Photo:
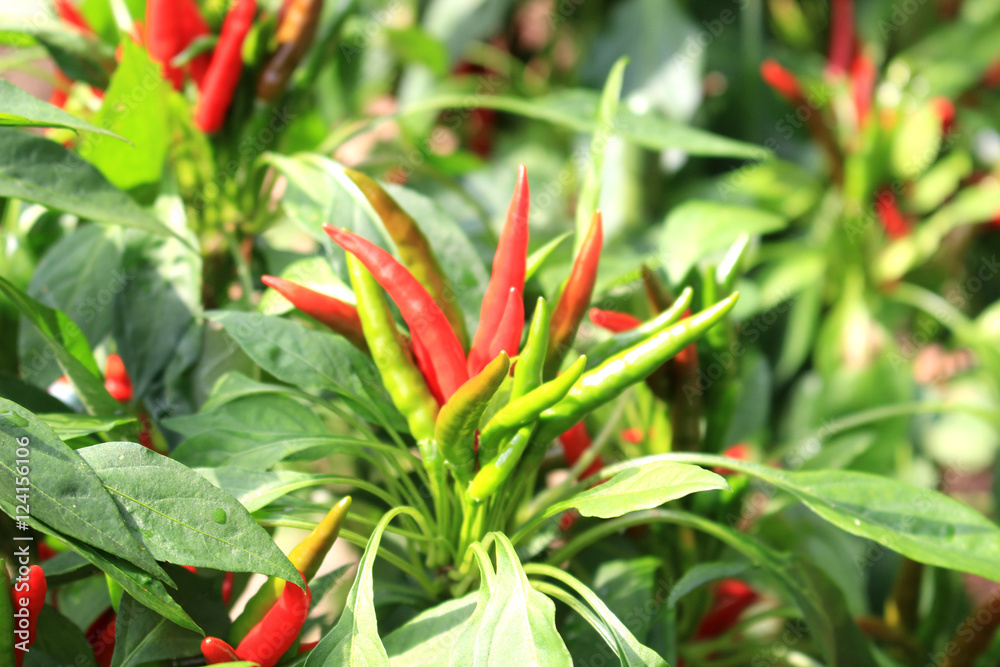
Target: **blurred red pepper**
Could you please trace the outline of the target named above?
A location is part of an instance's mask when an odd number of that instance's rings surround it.
[[[618,333],[631,330],[642,324],[642,320],[630,314],[622,312],[610,310],[604,310],[597,308],[591,308],[589,312],[589,318],[595,325],[613,333]]]
[[[751,451],[750,446],[745,443],[739,443],[731,446],[722,452],[722,456],[736,460],[745,461],[749,460]],[[738,471],[720,466],[713,467],[714,472],[721,475],[731,475],[738,474]]]
[[[211,34],[210,29],[202,16],[196,3],[192,0],[179,0],[176,4],[176,11],[179,15],[180,27],[183,37],[183,45],[182,50],[186,48],[196,39]],[[210,66],[212,57],[210,52],[202,52],[192,58],[187,65],[189,73],[196,85],[200,88]]]
[[[644,433],[642,429],[636,427],[632,427],[623,430],[620,434],[621,439],[632,444],[637,444],[643,441],[644,437]]]
[[[544,376],[549,379],[555,376],[563,359],[573,342],[580,322],[589,305],[596,280],[598,265],[603,242],[602,214],[599,210],[594,212],[590,227],[576,257],[569,277],[560,293],[551,317],[549,344],[546,356]]]
[[[827,71],[836,75],[843,75],[847,73],[855,50],[854,23],[854,10],[852,0],[831,0],[830,43]]]
[[[360,350],[367,352],[368,348],[362,328],[361,321],[355,306],[336,298],[313,290],[284,279],[264,274],[261,279],[264,284],[276,290],[298,309],[343,336]]]
[[[804,104],[806,100],[796,76],[773,59],[765,59],[761,65],[761,75],[766,84],[793,105]]]
[[[852,93],[859,126],[863,125],[870,114],[877,74],[875,65],[869,56],[863,53],[859,53],[852,63],[851,68]]]
[[[702,620],[695,634],[695,639],[709,639],[719,636],[736,625],[742,613],[759,599],[759,595],[746,583],[737,579],[724,579],[719,581],[713,592],[713,602],[711,608]]]
[[[593,444],[583,422],[581,421],[563,433],[559,438],[567,464],[573,466]],[[598,473],[603,466],[602,458],[598,456],[582,474],[581,478],[585,478]]]
[[[145,17],[147,26],[146,37],[147,49],[152,59],[161,65],[164,78],[171,82],[175,90],[180,90],[183,84],[183,74],[181,70],[170,65],[170,61],[186,47],[183,36],[182,12],[178,11],[177,5],[192,1],[190,0],[147,0]]]
[[[31,565],[25,575],[12,582],[12,587],[10,592],[15,619],[21,619],[25,609],[27,614],[27,627],[23,629],[19,621],[15,626],[15,636],[18,640],[15,645],[15,653],[16,665],[20,667],[27,651],[18,647],[24,646],[29,647],[34,644],[36,637],[38,617],[44,605],[47,591],[47,583],[43,569],[37,565]]]
[[[883,189],[876,194],[874,205],[876,214],[887,234],[892,240],[904,237],[910,233],[912,226],[911,222],[903,215],[898,206],[895,194],[889,189]]]
[[[256,0],[238,0],[226,17],[210,64],[200,87],[200,96],[195,114],[195,123],[204,133],[213,133],[222,128],[243,69],[242,49],[244,40],[252,25],[257,9]]]
[[[86,639],[94,653],[96,663],[102,667],[109,667],[114,653],[116,634],[116,614],[112,608],[108,608],[104,613],[95,620],[87,630]]]
[[[221,597],[224,605],[228,607],[232,597],[234,582],[234,572],[226,572],[221,585]]]
[[[941,119],[942,133],[946,135],[952,131],[956,113],[955,107],[950,99],[943,97],[935,97],[931,102],[937,115]]]
[[[109,354],[107,358],[105,369],[105,388],[111,396],[121,403],[126,403],[132,400],[133,394],[133,387],[129,376],[126,371],[123,361],[118,354]]]
[[[493,357],[489,354],[490,344],[498,329],[512,288],[521,293],[524,288],[528,242],[529,238],[528,215],[530,204],[530,194],[525,165],[520,165],[516,186],[507,211],[505,223],[499,239],[493,262],[492,274],[485,293],[480,312],[480,320],[468,356],[468,371],[470,375],[477,375]]]

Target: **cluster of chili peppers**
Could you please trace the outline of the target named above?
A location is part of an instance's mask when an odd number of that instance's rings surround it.
[[[147,0],[144,23],[136,21],[130,33],[131,40],[145,46],[152,60],[160,65],[163,77],[179,92],[189,77],[199,91],[194,118],[197,127],[206,133],[216,133],[223,127],[242,75],[244,64],[244,46],[258,12],[257,0],[236,0],[226,16],[213,48],[210,44],[213,35],[195,0]],[[256,98],[264,102],[273,102],[284,92],[295,69],[312,44],[323,5],[322,0],[285,0],[277,17],[273,51],[261,68],[256,86]],[[55,10],[65,24],[88,35],[96,34],[79,9],[69,0],[56,0]],[[71,80],[59,71],[51,103],[61,107],[65,105]],[[94,90],[99,97],[103,92]]]
[[[726,316],[738,297],[735,293],[684,320],[691,293],[639,328],[617,333],[585,355],[564,363],[592,298],[603,239],[601,213],[596,212],[566,281],[550,306],[544,297],[535,302],[524,344],[520,343],[526,320],[524,298],[528,243],[529,185],[522,165],[494,257],[492,272],[480,310],[479,326],[469,341],[463,319],[435,254],[416,222],[371,179],[355,172],[347,172],[379,213],[406,266],[385,250],[346,230],[323,225],[332,240],[347,251],[348,268],[356,302],[352,304],[270,276],[263,279],[293,304],[370,353],[392,400],[405,418],[418,445],[436,499],[447,483],[447,472],[452,476],[469,520],[506,485],[519,488],[533,478],[550,441],[560,437],[567,460],[573,464],[591,444],[581,423],[586,415],[645,378]],[[393,299],[409,329],[404,333],[396,327],[382,289]],[[601,464],[597,459],[586,473],[595,473]]]

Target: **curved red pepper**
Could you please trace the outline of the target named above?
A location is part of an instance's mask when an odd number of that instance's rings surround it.
[[[200,96],[195,116],[195,123],[204,133],[213,133],[221,129],[235,92],[243,68],[242,49],[244,40],[251,27],[257,8],[256,0],[237,0],[236,4],[226,16],[215,51],[200,88]]]
[[[559,438],[567,464],[572,467],[583,456],[584,452],[592,446],[592,442],[583,421],[581,421],[563,433]],[[602,458],[598,456],[583,473],[582,477],[585,478],[598,473],[603,466]]]
[[[502,316],[495,334],[488,348],[491,360],[499,355],[501,351],[505,351],[509,356],[517,355],[520,345],[524,324],[524,309],[520,291],[512,287],[509,293]]]
[[[320,322],[341,335],[362,351],[368,351],[359,315],[355,306],[336,298],[313,290],[281,278],[266,275],[261,278],[263,283],[279,292],[299,310]]]
[[[549,378],[554,377],[564,356],[573,342],[580,322],[590,302],[596,279],[598,265],[603,242],[602,215],[600,211],[595,211],[586,237],[576,257],[569,277],[559,297],[550,319],[550,335],[545,367],[545,377]]]
[[[630,314],[611,310],[604,310],[597,308],[591,308],[589,312],[589,318],[595,325],[613,333],[617,333],[630,330],[635,328],[643,323],[640,319]]]
[[[496,333],[505,310],[511,288],[517,289],[519,293],[523,292],[525,276],[529,235],[528,218],[530,203],[530,194],[525,165],[521,164],[515,189],[509,205],[505,222],[494,257],[491,277],[481,306],[480,321],[468,357],[468,371],[470,375],[478,374],[495,355],[490,355],[490,344]]]
[[[258,624],[252,628],[236,649],[236,654],[242,660],[258,663],[262,667],[273,667],[290,648],[298,637],[309,613],[311,598],[311,594],[307,585],[304,589],[295,584],[286,584],[279,599]]]
[[[418,363],[439,403],[445,402],[469,378],[462,346],[441,309],[421,284],[389,253],[359,236],[324,223],[324,229],[334,242],[358,258],[393,299],[409,327]]]
[[[25,646],[30,647],[35,642],[38,617],[44,605],[47,591],[47,583],[43,569],[37,565],[31,565],[24,576],[14,581],[10,591],[16,621],[15,628],[15,636],[17,640],[15,647],[15,654],[17,667],[21,666],[26,650],[21,650],[18,646]],[[21,626],[20,621],[26,610],[26,627]]]

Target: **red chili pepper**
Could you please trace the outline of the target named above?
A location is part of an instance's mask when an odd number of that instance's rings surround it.
[[[110,354],[107,358],[105,369],[105,387],[109,394],[118,401],[125,404],[133,398],[133,389],[131,381],[120,356],[116,354]]]
[[[937,114],[941,121],[942,129],[942,133],[946,134],[950,133],[953,127],[956,113],[955,105],[948,99],[944,97],[935,97],[931,102]]]
[[[273,667],[293,644],[298,637],[309,613],[311,598],[311,594],[306,584],[304,589],[295,584],[286,584],[280,598],[259,623],[252,628],[236,649],[236,654],[242,660],[258,663],[262,667]]]
[[[200,37],[211,34],[210,28],[202,16],[198,6],[193,0],[179,0],[176,4],[176,11],[179,16],[181,29],[183,34],[183,48],[187,48],[194,40]],[[200,89],[211,63],[212,57],[209,52],[202,52],[190,60],[187,66],[192,79]]]
[[[243,68],[242,49],[244,40],[251,27],[257,8],[256,0],[237,0],[236,4],[226,17],[222,27],[218,42],[200,89],[200,97],[195,115],[195,123],[204,133],[213,133],[221,129],[235,92]]]
[[[851,69],[852,92],[859,125],[864,124],[870,113],[877,74],[874,62],[866,54],[860,53],[852,62]]]
[[[40,562],[44,562],[54,557],[59,554],[44,540],[38,542],[38,559]]]
[[[801,104],[805,102],[805,97],[796,76],[773,59],[766,59],[761,65],[761,76],[767,85],[792,104]]]
[[[621,439],[632,444],[638,444],[645,438],[644,433],[642,429],[636,427],[632,427],[623,430],[620,434]]]
[[[695,639],[707,639],[719,636],[734,626],[742,613],[759,599],[759,595],[746,583],[737,579],[722,579],[714,590],[712,607],[702,620],[695,634]]]
[[[852,0],[832,0],[830,27],[830,46],[827,69],[831,74],[842,75],[846,73],[851,62],[855,48],[854,25],[854,12]]]
[[[581,421],[566,431],[559,437],[567,464],[572,467],[593,444],[583,422]],[[582,477],[586,478],[599,472],[603,466],[602,458],[598,456],[583,473]]]
[[[591,225],[576,257],[569,277],[559,296],[551,317],[549,343],[546,359],[544,376],[550,378],[556,375],[563,358],[573,342],[580,322],[590,302],[597,274],[597,269],[603,242],[602,213],[595,210]]]
[[[113,609],[109,608],[91,624],[86,634],[86,639],[94,653],[96,663],[102,667],[109,667],[114,653],[116,634],[116,614]]]
[[[84,34],[94,34],[93,29],[82,14],[74,4],[68,0],[55,0],[54,4],[54,8],[61,21],[77,29]]]
[[[261,279],[264,284],[276,290],[298,309],[343,336],[360,350],[367,352],[368,348],[356,307],[339,299],[321,293],[281,278],[265,275]]]
[[[530,204],[530,194],[525,165],[520,165],[515,189],[508,208],[505,222],[494,257],[491,277],[481,306],[480,321],[468,357],[468,370],[470,375],[477,375],[493,357],[489,353],[490,345],[502,319],[511,288],[517,289],[519,293],[523,293],[529,236],[528,215]]]
[[[749,445],[745,443],[738,443],[727,448],[722,454],[722,456],[736,460],[746,461],[749,460],[751,449]],[[722,466],[717,466],[713,468],[714,472],[721,475],[732,475],[737,474],[739,472]]]
[[[25,575],[14,581],[10,593],[14,610],[15,626],[14,634],[18,641],[15,645],[15,654],[17,667],[21,666],[26,650],[21,650],[20,646],[30,647],[35,642],[38,617],[44,605],[47,591],[47,583],[43,569],[37,565],[31,565]]]
[[[489,350],[490,357],[494,358],[504,351],[510,356],[517,355],[520,345],[522,333],[524,326],[524,307],[520,292],[517,288],[511,288],[508,297],[504,310],[495,335],[490,343]]]
[[[224,605],[228,607],[231,600],[234,584],[234,572],[227,572],[224,577],[221,586],[221,597]]]
[[[874,206],[876,214],[889,237],[895,239],[907,236],[911,232],[912,225],[908,219],[903,215],[898,206],[895,194],[889,189],[883,189],[876,195]]]
[[[630,330],[639,326],[643,322],[636,317],[627,313],[610,310],[604,310],[597,308],[591,308],[589,312],[589,318],[595,325],[613,333],[617,333]]]
[[[185,48],[181,13],[177,11],[176,0],[147,0],[146,12],[145,16],[147,25],[146,42],[148,51],[152,59],[161,65],[164,78],[171,82],[175,90],[180,90],[183,84],[183,74],[181,70],[170,65],[170,61]]]
[[[399,263],[390,254],[359,236],[324,223],[324,229],[334,242],[353,254],[361,261],[393,299],[410,329],[417,361],[438,401],[443,404],[469,378],[462,346],[441,309],[421,284]]]
[[[200,646],[201,651],[208,665],[220,664],[230,662],[240,662],[240,658],[229,644],[223,640],[215,637],[205,637]]]

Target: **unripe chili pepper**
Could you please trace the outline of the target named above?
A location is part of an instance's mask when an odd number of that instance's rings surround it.
[[[468,358],[468,369],[470,373],[477,373],[490,361],[489,347],[502,319],[511,287],[523,293],[525,276],[529,235],[528,216],[530,205],[530,194],[525,165],[520,165],[515,189],[508,208],[505,221],[494,257],[491,277],[487,287],[481,307],[479,324],[474,337]]]
[[[510,400],[515,400],[523,396],[541,385],[543,381],[543,370],[549,335],[549,318],[547,302],[541,297],[537,300],[525,344],[521,351],[514,369],[514,376]]]
[[[534,424],[520,428],[500,449],[498,454],[487,463],[481,467],[468,487],[468,494],[474,501],[483,501],[496,492],[517,466],[523,453],[529,444],[534,428]]]
[[[611,357],[595,368],[584,373],[560,402],[540,415],[542,430],[539,436],[540,441],[547,440],[543,435],[553,437],[580,421],[586,414],[616,397],[629,386],[645,378],[666,361],[713,326],[732,309],[740,294],[736,292],[718,303],[691,317],[686,319],[634,346]]]
[[[558,371],[562,361],[573,342],[577,329],[590,302],[596,278],[599,259],[603,241],[602,213],[595,210],[590,227],[572,267],[571,273],[559,296],[550,321],[550,335],[545,364],[544,374],[546,378],[554,377]]]
[[[524,324],[524,311],[522,298],[519,289],[511,287],[502,317],[500,321],[496,332],[488,347],[489,355],[494,358],[503,351],[512,356],[516,355],[520,346],[520,342]]]
[[[536,420],[541,413],[562,400],[585,371],[586,357],[582,356],[559,376],[506,405],[493,415],[481,431],[480,438],[480,447],[482,452],[490,452],[500,440],[521,427]]]
[[[200,89],[200,96],[195,114],[195,123],[204,133],[213,133],[221,129],[235,92],[243,68],[242,49],[244,40],[251,27],[257,9],[256,0],[237,0],[235,5],[225,18],[216,48]]]
[[[308,616],[311,600],[311,594],[306,584],[304,589],[293,583],[285,586],[280,598],[259,623],[255,625],[237,647],[235,652],[239,659],[257,663],[261,667],[273,667],[290,648],[298,637]]]
[[[643,323],[640,319],[628,313],[621,312],[610,310],[604,310],[597,308],[591,308],[589,312],[589,318],[595,325],[613,333],[619,333],[634,329]]]
[[[285,0],[281,12],[279,25],[276,35],[277,47],[265,65],[257,84],[257,97],[264,101],[273,101],[283,93],[292,74],[314,40],[323,6],[323,0]]]
[[[390,254],[359,236],[324,223],[324,229],[335,242],[360,260],[393,299],[410,329],[418,359],[423,356],[427,367],[433,368],[440,391],[438,401],[443,404],[469,377],[461,344],[439,306],[410,272],[396,261]]]
[[[572,468],[577,462],[592,445],[592,441],[582,420],[562,433],[559,438],[567,464]],[[603,461],[599,455],[594,460],[582,474],[582,478],[586,478],[598,473],[603,466]]]
[[[0,663],[11,665],[15,662],[14,632],[15,628],[13,597],[11,589],[11,583],[5,559],[0,556]]]
[[[379,284],[362,262],[355,256],[347,254],[347,265],[365,338],[368,342],[374,362],[393,403],[407,421],[412,435],[419,441],[433,438],[438,405],[421,373],[414,363],[406,339],[399,333]]]
[[[337,539],[344,519],[351,504],[351,496],[344,496],[327,514],[305,539],[296,546],[288,556],[289,561],[300,571],[307,582],[314,577],[325,557]],[[260,622],[281,596],[286,585],[285,581],[276,577],[270,577],[246,604],[242,613],[233,623],[230,630],[229,639],[231,643],[239,644],[256,624]]]
[[[618,333],[595,346],[588,352],[589,366],[594,367],[615,355],[636,345],[679,321],[688,309],[693,297],[693,290],[688,286],[682,292],[675,302],[668,308],[656,316],[632,329]]]
[[[276,290],[298,309],[345,338],[361,351],[368,352],[368,349],[357,308],[353,305],[336,298],[277,277],[265,275],[260,280],[266,285]]]
[[[18,645],[29,647],[34,644],[36,636],[38,617],[44,605],[47,591],[47,583],[43,569],[37,565],[31,565],[25,575],[16,579],[11,590],[11,599],[14,610],[15,628],[14,635],[18,640],[15,644],[15,654],[17,667],[22,663],[26,650],[21,650]],[[22,625],[21,619],[25,621]]]
[[[358,171],[346,169],[345,173],[358,187],[378,214],[384,226],[395,244],[402,262],[433,298],[447,318],[464,349],[468,347],[468,336],[463,315],[452,289],[431,245],[413,218],[373,179]]]
[[[200,645],[201,651],[208,665],[221,664],[229,662],[239,662],[240,658],[229,644],[223,640],[215,637],[205,637]]]
[[[442,456],[458,482],[465,487],[471,480],[475,471],[476,453],[476,432],[480,421],[492,398],[507,376],[510,368],[510,360],[506,353],[500,353],[496,358],[459,388],[442,408],[438,415],[434,435]]]

